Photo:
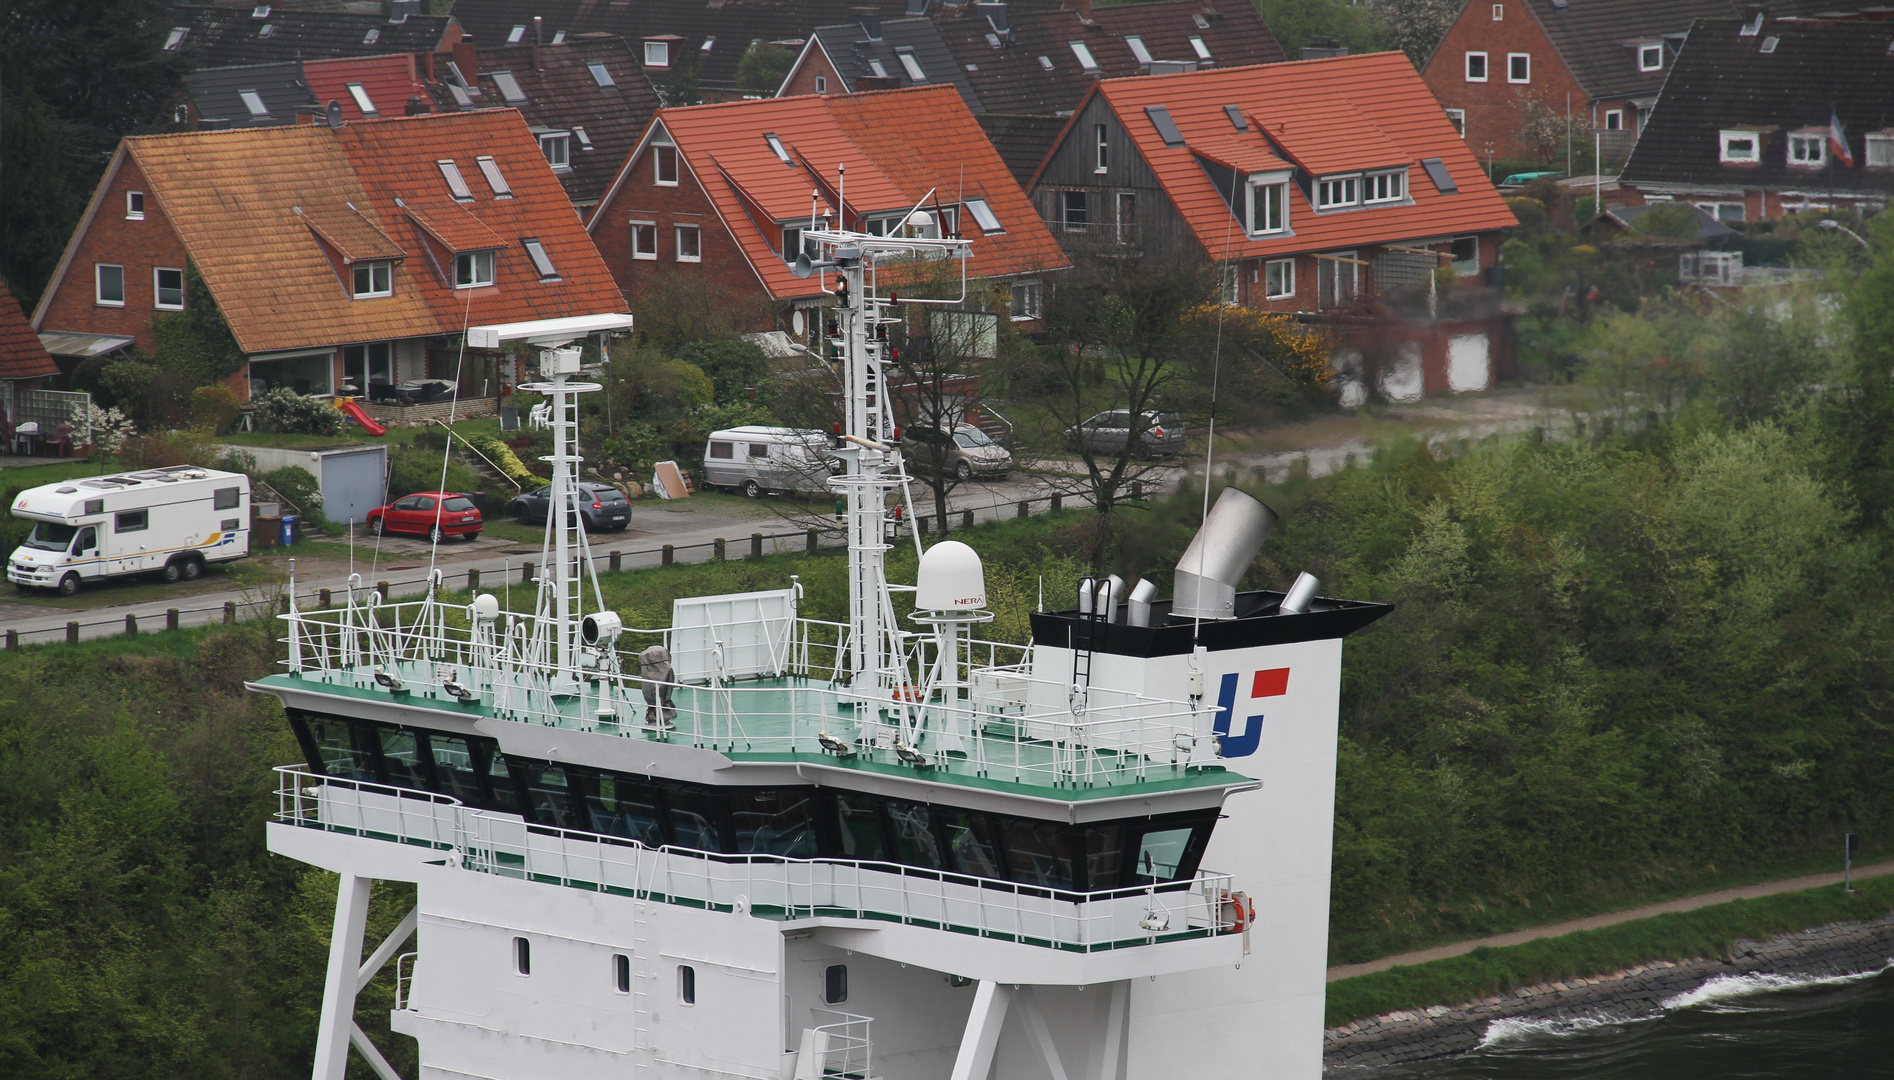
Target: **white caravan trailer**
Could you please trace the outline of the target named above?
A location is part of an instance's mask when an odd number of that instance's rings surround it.
[[[246,475],[190,466],[174,467],[74,480],[23,490],[11,506],[13,516],[37,522],[31,535],[10,555],[5,576],[19,588],[52,588],[67,596],[77,592],[84,581],[149,572],[161,573],[166,582],[197,578],[207,563],[236,560],[250,554],[250,487]]]
[[[738,490],[755,499],[770,491],[830,492],[829,478],[841,465],[827,453],[830,438],[819,431],[776,427],[747,426],[716,431],[708,436],[704,460],[705,481],[709,486]]]

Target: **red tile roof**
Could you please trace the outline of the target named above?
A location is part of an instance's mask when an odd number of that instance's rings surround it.
[[[7,287],[0,285],[0,379],[30,379],[58,374],[58,368],[32,328],[18,301]]]
[[[932,192],[928,205],[950,206],[972,198],[984,199],[1005,230],[987,237],[963,213],[962,232],[973,240],[970,276],[1000,277],[1061,267],[1069,263],[953,86],[941,85],[828,97],[812,95],[662,110],[653,121],[669,133],[772,295],[781,298],[815,295],[816,279],[797,279],[776,251],[781,239],[751,219],[754,212],[770,223],[809,218],[815,189],[836,190],[840,166],[846,166],[844,192],[851,226],[860,227],[858,215],[909,210]],[[776,134],[792,161],[786,165],[768,145],[764,134]]]
[[[1101,81],[1092,91],[1105,99],[1206,251],[1238,259],[1498,229],[1517,222],[1404,54],[1381,53],[1223,70]],[[1408,165],[1408,201],[1318,213],[1304,195],[1291,194],[1290,233],[1250,238],[1230,227],[1232,212],[1199,163],[1200,156],[1258,172],[1271,158],[1285,156],[1315,174]],[[1166,146],[1147,117],[1147,106],[1164,106],[1185,140],[1182,146]],[[1420,162],[1439,158],[1458,191],[1442,193]],[[1248,122],[1249,131],[1236,131],[1225,106],[1236,106]]]
[[[417,77],[413,54],[403,54],[385,56],[303,61],[303,79],[317,103],[325,108],[330,101],[339,102],[346,121],[362,120],[366,117],[347,87],[352,83],[359,83],[376,111],[374,115],[383,118],[405,116],[409,97],[417,97],[424,103],[431,101],[427,88]]]

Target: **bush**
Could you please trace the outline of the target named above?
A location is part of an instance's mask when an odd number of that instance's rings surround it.
[[[510,479],[518,483],[523,484],[536,481],[537,477],[523,464],[513,451],[493,435],[481,433],[467,437],[466,441],[487,458],[490,463]]]
[[[217,460],[220,448],[211,442],[205,430],[155,432],[125,439],[119,453],[119,467],[126,470],[159,468],[181,465],[202,465]]]
[[[386,495],[390,500],[420,491],[442,490],[463,492],[481,490],[483,486],[479,477],[473,470],[457,461],[449,461],[444,482],[442,472],[442,451],[396,446],[391,446]]]
[[[335,435],[341,432],[343,424],[342,414],[327,400],[298,394],[286,387],[269,391],[255,402],[255,417],[259,431],[319,435]]]
[[[316,476],[307,470],[300,467],[291,466],[269,472],[257,478],[295,506],[303,515],[306,523],[319,524],[324,523],[320,485]]]
[[[768,360],[761,349],[751,342],[739,339],[720,341],[703,341],[686,344],[678,351],[677,358],[700,369],[712,381],[716,403],[724,405],[733,404],[741,398],[747,388],[761,386],[769,372]]]
[[[241,412],[241,404],[235,392],[222,385],[199,386],[191,395],[191,418],[193,427],[206,428],[217,434],[225,434],[234,429]]]

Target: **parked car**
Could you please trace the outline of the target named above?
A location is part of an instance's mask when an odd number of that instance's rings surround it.
[[[976,426],[964,424],[954,427],[951,432],[929,427],[908,428],[902,432],[903,455],[931,473],[937,470],[948,473],[961,480],[966,480],[976,475],[1005,477],[1013,466],[1013,456]]]
[[[473,500],[464,494],[434,491],[411,494],[384,506],[373,509],[367,515],[368,526],[372,534],[395,533],[419,534],[436,541],[448,537],[463,537],[471,540],[481,536],[483,517]]]
[[[1131,442],[1133,414],[1127,410],[1114,410],[1100,413],[1063,433],[1067,449],[1078,450],[1090,449],[1094,454],[1117,454]],[[1181,453],[1185,445],[1185,431],[1181,418],[1175,414],[1146,411],[1137,426],[1142,429],[1132,455],[1139,458],[1151,458]]]
[[[583,528],[589,531],[621,531],[628,527],[631,511],[628,499],[616,488],[607,484],[582,482],[577,485],[579,496],[579,510]],[[508,513],[521,524],[543,524],[547,519],[552,503],[552,485],[545,485],[537,489],[521,493],[508,503]]]

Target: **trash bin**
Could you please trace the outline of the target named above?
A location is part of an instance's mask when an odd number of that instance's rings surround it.
[[[282,546],[290,546],[297,542],[299,519],[298,515],[283,515],[281,519],[280,534],[280,542]]]
[[[483,491],[459,493],[471,501],[484,519],[487,511],[487,493]]]
[[[282,533],[281,520],[280,516],[258,514],[255,519],[252,532],[252,543],[258,547],[275,547],[281,539]]]

